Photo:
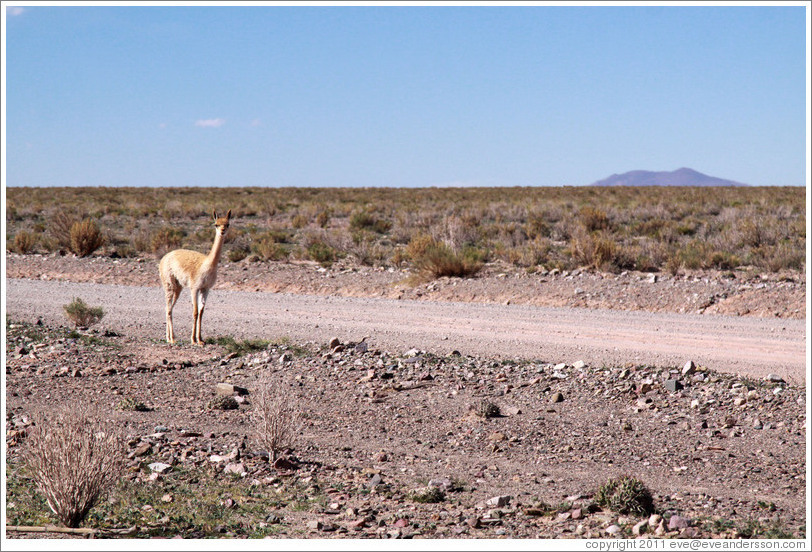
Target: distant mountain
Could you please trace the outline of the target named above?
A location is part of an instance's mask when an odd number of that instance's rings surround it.
[[[591,184],[593,186],[698,186],[702,187],[713,186],[748,186],[741,183],[706,175],[689,168],[681,168],[671,172],[663,171],[659,172],[638,170],[628,172],[621,174],[614,174],[609,177]]]

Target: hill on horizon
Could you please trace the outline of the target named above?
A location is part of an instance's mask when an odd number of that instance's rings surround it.
[[[689,168],[681,168],[674,171],[651,171],[637,170],[619,174],[614,174],[607,178],[595,182],[590,186],[697,186],[701,187],[722,186],[748,186],[747,184],[710,176],[704,174]]]

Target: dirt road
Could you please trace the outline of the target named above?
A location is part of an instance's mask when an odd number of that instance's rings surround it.
[[[275,339],[287,336],[295,342],[313,341],[325,344],[332,336],[344,341],[358,341],[365,336],[373,347],[394,351],[416,348],[442,355],[457,350],[464,354],[501,358],[519,358],[571,363],[580,359],[593,366],[635,364],[680,367],[689,359],[708,368],[760,378],[772,372],[790,382],[804,383],[806,351],[805,321],[768,318],[673,314],[586,309],[338,297],[215,290],[209,296],[203,327],[204,337],[228,335],[240,339],[256,338]],[[164,312],[162,291],[157,287],[145,287],[15,279],[7,279],[7,313],[14,319],[66,323],[61,307],[77,296],[92,306],[102,305],[106,312],[102,325],[118,332],[158,340],[164,337]],[[188,290],[184,291],[175,309],[175,332],[187,346],[191,325],[191,309]]]

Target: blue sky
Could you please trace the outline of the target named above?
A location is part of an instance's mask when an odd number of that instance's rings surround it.
[[[10,186],[520,186],[583,185],[628,170],[672,170],[682,167],[754,185],[805,185],[807,171],[806,10],[805,6],[702,6],[310,6],[21,6],[5,3],[5,183]]]

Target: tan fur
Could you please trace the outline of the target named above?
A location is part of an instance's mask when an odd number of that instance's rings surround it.
[[[168,343],[175,343],[172,321],[172,310],[183,288],[190,288],[193,310],[193,325],[191,342],[202,346],[204,342],[201,336],[202,317],[208,292],[216,282],[217,268],[221,255],[224,238],[228,230],[231,216],[231,209],[225,217],[219,217],[213,212],[216,234],[212,248],[207,256],[196,251],[180,249],[167,253],[159,262],[159,272],[166,299],[166,339]]]

